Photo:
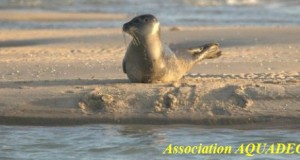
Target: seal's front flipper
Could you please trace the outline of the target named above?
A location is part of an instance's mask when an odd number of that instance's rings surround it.
[[[207,44],[204,44],[206,45],[196,48],[192,48],[188,49],[188,52],[192,53],[192,54],[196,61],[200,61],[204,59],[211,59],[215,58],[220,57],[222,52],[220,48],[218,43],[211,43]]]

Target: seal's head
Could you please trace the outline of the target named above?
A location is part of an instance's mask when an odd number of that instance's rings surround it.
[[[159,22],[156,17],[150,14],[144,14],[146,15],[141,15],[134,18],[130,21],[124,24],[123,27],[123,31],[131,35],[132,36],[145,36],[153,34],[159,34],[160,29],[159,24],[160,26]]]

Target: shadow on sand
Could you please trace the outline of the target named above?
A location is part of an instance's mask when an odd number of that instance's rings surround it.
[[[8,47],[6,48],[15,47],[19,47],[32,46],[45,45],[52,44],[69,43],[76,42],[80,42],[83,40],[86,42],[97,42],[97,38],[98,40],[101,35],[92,35],[94,36],[88,35],[90,36],[70,36],[51,38],[37,38],[20,40],[16,40],[0,41],[0,47],[3,48]]]
[[[85,85],[99,85],[112,84],[125,83],[129,83],[131,82],[127,79],[111,79],[99,80],[93,79],[95,80],[83,79],[63,79],[59,80],[49,80],[31,81],[8,81],[0,82],[0,88],[19,88],[23,86],[34,87],[42,87],[61,86],[72,86],[76,85],[80,86]]]

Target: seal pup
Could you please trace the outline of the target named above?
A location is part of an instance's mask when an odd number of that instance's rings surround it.
[[[201,61],[205,59],[210,59],[215,58],[221,56],[221,51],[217,43],[212,43],[201,46],[202,47],[191,48],[183,50],[171,50],[169,46],[165,45],[161,42],[160,31],[160,24],[157,18],[150,14],[144,14],[146,15],[141,15],[134,18],[130,21],[124,24],[122,29],[132,37],[132,41],[130,43],[128,47],[122,64],[123,72],[127,74],[128,77],[131,82],[143,83],[147,83],[172,82],[177,81],[183,77],[194,65]]]

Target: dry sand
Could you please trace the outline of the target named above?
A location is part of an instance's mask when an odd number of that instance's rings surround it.
[[[192,69],[190,73],[180,81],[172,84],[145,84],[129,83],[126,76],[122,71],[121,64],[126,48],[122,33],[120,28],[103,29],[62,29],[16,30],[4,29],[0,30],[0,124],[31,125],[68,125],[92,123],[131,123],[154,124],[170,124],[177,123],[214,125],[219,124],[288,123],[299,123],[300,115],[300,27],[180,27],[176,30],[164,27],[162,31],[163,40],[167,43],[181,47],[197,46],[212,41],[219,42],[223,50],[223,56],[217,59],[204,61]],[[126,44],[130,41],[130,37],[126,37]]]

